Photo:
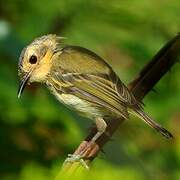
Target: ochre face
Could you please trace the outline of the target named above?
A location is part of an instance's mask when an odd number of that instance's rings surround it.
[[[18,70],[19,68],[19,74],[21,81],[18,93],[19,97],[27,83],[36,82],[45,82],[48,74],[50,72],[52,57],[56,48],[57,44],[57,39],[55,35],[47,35],[49,36],[44,36],[39,38],[34,41],[22,51],[20,57]]]
[[[41,54],[40,52],[38,57],[37,55],[37,63],[35,64],[31,64],[30,70],[31,68],[33,69],[31,75],[29,79],[29,82],[44,82],[46,79],[49,72],[50,72],[51,64],[53,53],[51,50],[52,49],[44,48],[45,50],[46,51],[42,50],[44,51],[43,54],[41,50]]]
[[[27,48],[23,49],[23,52],[22,50],[19,62],[19,72],[21,77],[21,72],[22,74],[27,73],[33,68],[35,68],[39,62],[40,58],[39,60],[39,55],[38,50],[36,46],[28,46]]]
[[[23,53],[24,53],[21,57],[22,59],[20,60],[19,69],[20,76],[22,76],[24,74],[31,72],[31,74],[29,78],[29,82],[39,82],[44,81],[49,70],[50,66],[51,56],[52,58],[53,52],[48,47],[44,46],[33,45],[28,47],[27,47]]]

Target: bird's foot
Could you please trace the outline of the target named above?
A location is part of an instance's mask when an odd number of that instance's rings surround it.
[[[73,154],[68,154],[68,156],[65,161],[64,163],[66,163],[70,162],[71,163],[76,162],[80,162],[83,167],[88,170],[89,168],[89,167],[86,162],[85,162],[83,158],[84,158],[83,155]]]

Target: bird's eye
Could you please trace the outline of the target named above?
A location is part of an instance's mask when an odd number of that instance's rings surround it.
[[[36,64],[37,60],[37,56],[33,55],[32,55],[29,60],[30,63],[32,64]]]

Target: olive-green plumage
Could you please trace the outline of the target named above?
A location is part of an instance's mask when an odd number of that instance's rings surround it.
[[[50,88],[54,89],[55,94],[68,94],[73,95],[79,98],[89,104],[89,106],[96,108],[100,115],[100,111],[102,111],[101,116],[123,116],[124,118],[128,118],[127,107],[130,106],[138,106],[139,104],[135,99],[129,92],[128,90],[118,78],[109,66],[99,57],[93,53],[83,48],[79,47],[71,46],[67,46],[60,51],[53,60],[53,64],[47,79],[47,84],[49,84]],[[87,107],[84,114],[91,118],[91,110],[89,112]],[[82,113],[80,108],[72,107],[74,108]],[[121,90],[121,93],[117,92]]]
[[[46,84],[48,87],[58,100],[82,115],[94,120],[95,120],[99,134],[93,139],[96,140],[106,129],[106,125],[105,121],[109,119],[123,117],[127,120],[129,111],[140,117],[143,120],[149,125],[154,128],[166,137],[168,138],[173,136],[168,131],[152,120],[143,110],[141,102],[138,102],[134,96],[122,82],[112,69],[104,60],[94,53],[84,48],[75,46],[62,46],[61,39],[55,35],[48,35],[37,39],[24,49],[20,57],[19,70],[20,75],[23,79],[19,90],[19,96],[27,82],[40,82]]]

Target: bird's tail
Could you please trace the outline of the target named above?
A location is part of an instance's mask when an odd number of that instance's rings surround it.
[[[164,128],[159,124],[156,122],[148,115],[141,109],[133,109],[133,113],[131,110],[130,113],[134,114],[141,119],[151,127],[153,128],[163,135],[164,137],[169,138],[173,138],[173,136],[169,131]]]

